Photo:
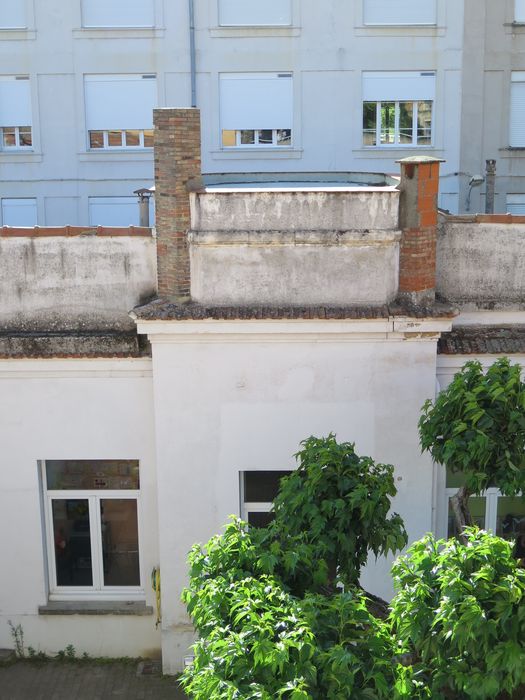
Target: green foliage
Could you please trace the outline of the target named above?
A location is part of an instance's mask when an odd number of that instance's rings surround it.
[[[14,645],[15,653],[18,658],[25,658],[24,633],[23,629],[22,624],[14,625],[11,620],[8,620],[8,624],[10,628],[10,632]]]
[[[415,670],[426,676],[433,700],[452,697],[486,700],[497,697],[502,690],[511,693],[525,681],[525,572],[512,557],[512,545],[504,540],[473,528],[467,528],[465,546],[456,540],[437,541],[430,535],[412,545],[406,556],[399,559],[393,567],[394,579],[398,592],[392,603],[392,621],[401,649],[413,653]]]
[[[465,485],[470,493],[480,493],[490,486],[496,486],[504,495],[514,495],[525,490],[525,385],[520,378],[520,367],[503,358],[497,361],[484,373],[480,362],[467,362],[463,368],[454,378],[448,388],[441,392],[434,402],[429,401],[425,403],[419,425],[421,443],[423,450],[429,450],[435,462],[446,466],[454,472],[463,472],[465,476]]]

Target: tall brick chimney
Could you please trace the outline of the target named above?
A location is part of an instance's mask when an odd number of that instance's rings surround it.
[[[155,196],[156,212],[158,275],[158,292],[160,297],[180,302],[189,300],[191,289],[189,249],[187,235],[191,226],[189,192],[202,187],[201,174],[201,146],[200,111],[196,109],[154,109],[154,127]]]
[[[398,161],[401,167],[399,227],[402,231],[399,271],[399,300],[419,305],[435,302],[436,264],[436,245],[438,216],[437,201],[439,186],[439,171],[441,160],[424,156],[415,156]]]

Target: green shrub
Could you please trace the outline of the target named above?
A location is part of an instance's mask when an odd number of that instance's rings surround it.
[[[436,541],[430,534],[410,547],[406,556],[400,558],[392,569],[398,593],[392,602],[392,622],[401,648],[412,654],[416,671],[426,676],[433,700],[452,697],[485,700],[496,698],[501,691],[514,692],[525,680],[525,571],[519,568],[512,556],[512,545],[502,539],[474,528],[467,528],[465,545],[456,540]]]

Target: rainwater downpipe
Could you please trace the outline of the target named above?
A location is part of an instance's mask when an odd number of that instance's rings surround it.
[[[196,80],[196,61],[195,38],[194,6],[194,0],[189,0],[189,20],[190,42],[190,64],[191,86],[191,107],[193,108],[197,107]]]

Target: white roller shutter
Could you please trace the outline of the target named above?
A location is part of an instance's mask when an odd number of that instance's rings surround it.
[[[156,80],[154,76],[131,75],[85,75],[85,82],[86,122],[88,130],[135,129],[151,129],[153,125],[153,116],[152,112],[157,103]]]
[[[88,202],[89,212],[89,224],[92,226],[122,226],[139,225],[139,206],[138,199],[134,197],[90,197]]]
[[[515,0],[515,16],[514,18],[516,22],[525,22],[525,0]]]
[[[437,23],[436,6],[436,0],[364,0],[364,23],[370,25],[416,25],[420,24],[429,25],[433,25]]]
[[[363,72],[363,101],[404,101],[435,100],[435,72]]]
[[[512,74],[510,105],[510,132],[509,143],[511,147],[525,147],[525,72],[516,72]]]
[[[518,215],[525,216],[525,194],[508,194],[507,197],[507,213]]]
[[[226,130],[255,129],[291,129],[293,118],[293,83],[291,74],[287,73],[279,74],[263,73],[257,74],[242,74],[221,74],[220,79],[220,107],[221,129]]]
[[[2,215],[2,225],[10,226],[29,227],[37,226],[37,203],[35,198],[16,198],[14,199],[2,199],[1,203]]]
[[[154,0],[82,0],[82,21],[84,27],[154,27]]]
[[[25,28],[27,24],[24,0],[0,0],[0,28],[4,29]]]
[[[0,76],[0,126],[32,126],[30,80],[24,76]]]
[[[257,0],[219,0],[219,24],[229,26],[266,26],[270,25],[275,26],[283,26],[290,25],[292,20],[291,4],[291,0]]]

